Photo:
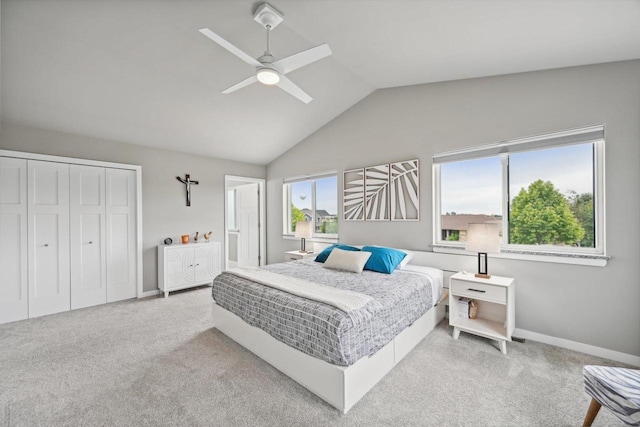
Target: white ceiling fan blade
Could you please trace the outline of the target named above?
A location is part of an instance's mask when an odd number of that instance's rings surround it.
[[[207,28],[203,28],[198,31],[215,42],[250,65],[257,67],[261,66],[261,63],[226,40],[218,35]]]
[[[307,93],[285,76],[281,74],[280,80],[277,84],[278,87],[287,92],[301,101],[307,104],[313,100],[313,98],[307,94]]]
[[[281,71],[282,74],[286,74],[299,68],[319,60],[332,54],[331,50],[327,44],[323,44],[295,54],[272,63]]]
[[[257,82],[257,78],[256,75],[254,75],[222,91],[223,94],[227,94],[236,91],[253,83]]]

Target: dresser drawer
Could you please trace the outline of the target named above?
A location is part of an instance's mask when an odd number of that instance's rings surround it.
[[[506,304],[507,300],[507,289],[502,286],[466,281],[452,279],[450,286],[451,287],[450,292],[457,296],[462,296],[472,298],[477,298],[483,300]]]

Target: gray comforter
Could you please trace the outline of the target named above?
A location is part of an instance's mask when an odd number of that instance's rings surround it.
[[[392,340],[395,336],[420,317],[434,304],[429,276],[412,272],[397,270],[389,275],[365,270],[360,274],[323,268],[323,264],[310,260],[302,260],[268,265],[263,268],[269,271],[364,294],[371,296],[377,302],[365,308],[362,314],[355,317],[327,304],[310,300],[259,284],[226,272],[217,276],[213,283],[212,296],[218,305],[235,314],[251,325],[262,329],[278,340],[309,355],[333,364],[347,366],[353,364],[361,358],[373,354]]]

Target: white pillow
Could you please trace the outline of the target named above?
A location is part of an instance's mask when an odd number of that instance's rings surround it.
[[[363,271],[364,266],[371,255],[371,252],[353,251],[348,251],[334,248],[322,267],[359,273]]]
[[[414,256],[416,254],[412,251],[407,250],[403,249],[397,249],[399,250],[406,253],[406,255],[398,267],[399,269],[403,269],[411,260]]]

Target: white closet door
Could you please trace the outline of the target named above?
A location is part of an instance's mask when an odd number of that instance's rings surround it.
[[[29,317],[34,317],[70,310],[70,270],[69,247],[69,164],[28,160],[28,211],[29,297]]]
[[[136,199],[135,188],[136,176],[135,171],[106,168],[106,240],[107,262],[107,301],[111,302],[136,297]]]
[[[4,323],[28,318],[28,288],[27,233],[27,160],[19,159],[0,157],[0,323]]]
[[[75,309],[107,303],[106,273],[105,208],[105,168],[75,165],[70,165],[70,213],[71,223],[70,228],[71,250],[71,308]]]

